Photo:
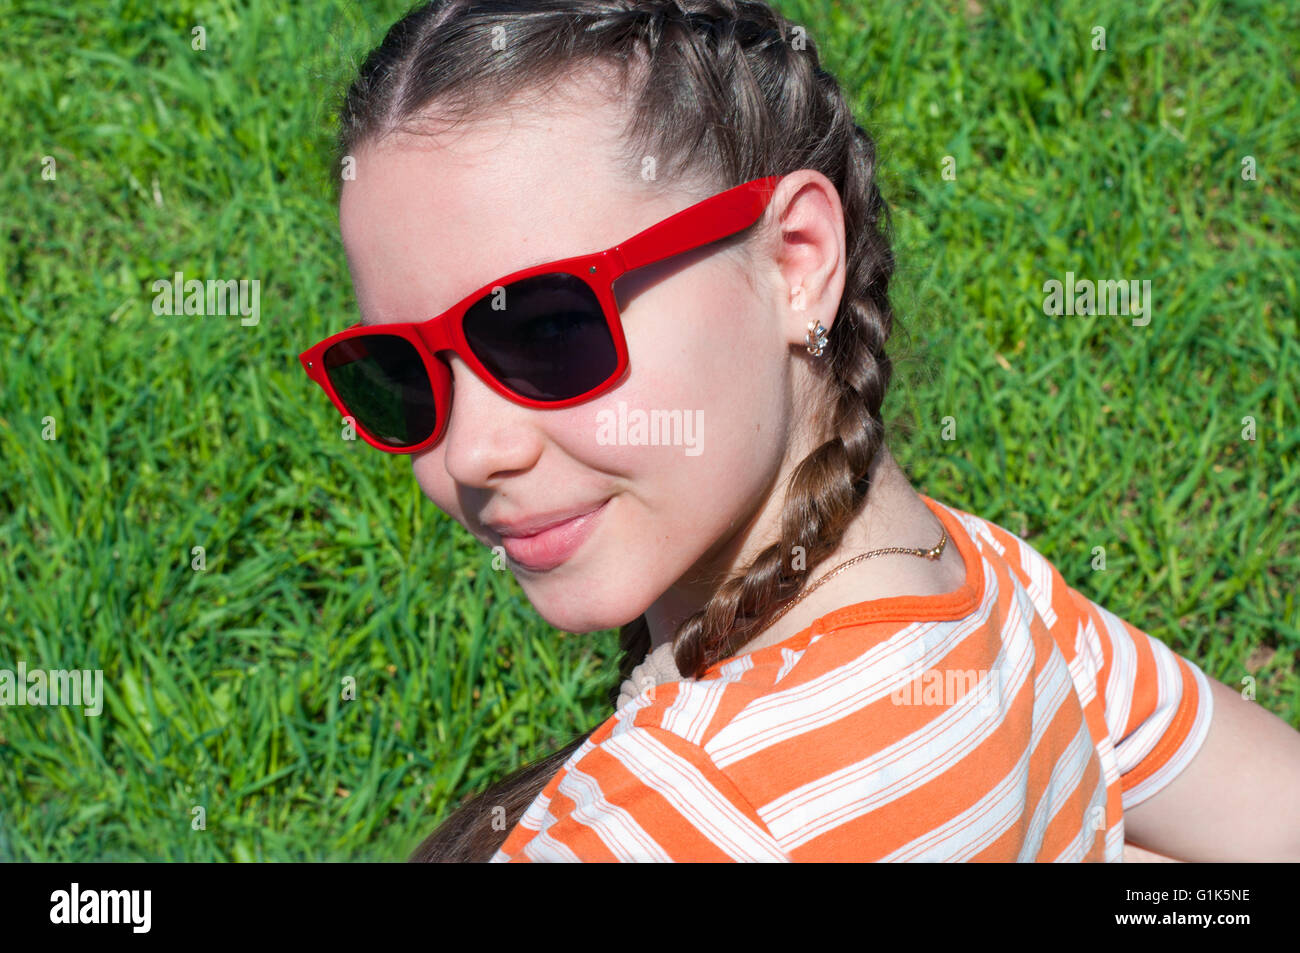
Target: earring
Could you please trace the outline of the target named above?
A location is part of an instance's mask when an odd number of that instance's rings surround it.
[[[806,336],[806,349],[814,357],[822,356],[827,340],[827,329],[822,326],[820,321],[808,323],[808,332]]]

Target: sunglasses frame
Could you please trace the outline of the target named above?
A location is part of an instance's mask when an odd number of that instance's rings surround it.
[[[389,453],[412,454],[431,448],[442,438],[450,417],[452,378],[450,367],[435,354],[446,349],[456,353],[486,385],[513,403],[536,409],[562,409],[596,398],[619,384],[628,368],[629,356],[613,285],[625,273],[682,254],[735,234],[755,223],[768,205],[781,176],[769,176],[749,181],[703,200],[651,226],[609,249],[537,265],[505,275],[475,290],[438,315],[422,321],[365,325],[358,323],[323,340],[298,355],[307,376],[321,386],[344,418],[350,418],[363,439],[375,448]],[[556,401],[543,401],[517,394],[495,378],[470,348],[463,329],[464,316],[472,306],[499,289],[519,281],[547,274],[567,274],[577,277],[590,287],[601,307],[617,356],[617,366],[604,382],[574,397]],[[433,432],[419,443],[406,447],[394,446],[378,439],[348,410],[335,389],[324,366],[324,356],[332,346],[355,338],[378,335],[399,337],[409,342],[422,359],[433,393],[437,421]]]

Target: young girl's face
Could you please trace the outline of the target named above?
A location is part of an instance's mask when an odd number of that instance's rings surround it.
[[[493,391],[450,351],[441,354],[453,372],[453,395],[447,431],[436,447],[411,457],[417,481],[428,497],[488,547],[504,545],[513,571],[537,611],[555,627],[576,633],[618,627],[650,608],[688,613],[703,604],[699,573],[731,569],[749,537],[775,527],[790,441],[796,437],[792,408],[798,386],[790,344],[801,343],[807,322],[817,317],[829,328],[830,315],[791,308],[791,274],[801,266],[769,253],[772,242],[758,239],[747,253],[706,248],[628,274],[616,286],[631,365],[620,385],[593,401],[554,411],[518,406]],[[426,320],[480,287],[523,267],[610,247],[710,194],[708,190],[690,194],[627,174],[615,157],[624,114],[615,102],[566,105],[555,98],[545,107],[495,112],[483,121],[428,137],[398,136],[358,149],[355,178],[344,183],[340,207],[341,232],[362,318],[365,324]],[[683,444],[657,446],[620,441],[620,404],[629,423],[637,412],[680,412]],[[596,509],[594,516],[532,542],[502,538],[505,526],[549,521]]]

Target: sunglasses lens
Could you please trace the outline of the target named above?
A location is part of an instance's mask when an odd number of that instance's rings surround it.
[[[582,395],[608,380],[618,366],[617,353],[603,309],[592,288],[576,276],[563,272],[523,279],[481,299],[466,312],[463,323],[464,334],[474,354],[502,384],[524,397],[542,401],[559,401]]]
[[[323,356],[323,363],[331,384],[350,415],[375,438],[394,447],[409,447],[420,443],[434,432],[437,420],[433,390],[422,359],[411,342],[399,336],[376,334],[351,338],[330,347]]]

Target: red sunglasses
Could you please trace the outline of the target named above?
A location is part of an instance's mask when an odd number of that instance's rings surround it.
[[[755,223],[768,204],[780,175],[750,181],[692,205],[612,248],[517,271],[480,288],[440,314],[424,321],[353,326],[329,337],[298,356],[308,376],[322,387],[344,417],[351,417],[363,438],[374,447],[391,453],[415,453],[436,445],[446,427],[451,405],[452,377],[449,365],[434,356],[445,349],[454,352],[491,388],[514,403],[533,408],[565,408],[610,391],[621,379],[630,362],[612,283],[625,273],[728,237]]]

